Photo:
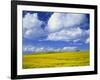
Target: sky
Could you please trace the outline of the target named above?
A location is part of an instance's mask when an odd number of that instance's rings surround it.
[[[89,50],[89,33],[90,27],[89,18],[90,20],[89,14],[81,13],[71,13],[65,12],[67,13],[59,12],[47,12],[31,11],[23,11],[22,21],[22,25],[23,31],[22,30],[23,38],[22,36],[23,53],[41,52],[56,51],[68,51],[85,50]]]

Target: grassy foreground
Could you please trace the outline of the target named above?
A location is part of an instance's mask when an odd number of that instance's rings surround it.
[[[81,51],[75,52],[77,51],[71,52],[72,51],[68,52],[50,52],[42,53],[38,53],[34,54],[36,53],[30,54],[23,54],[23,64],[22,65],[24,69],[35,68],[41,68],[56,67],[67,67],[71,66],[69,67],[76,66],[88,66],[90,61],[89,60],[89,51]]]

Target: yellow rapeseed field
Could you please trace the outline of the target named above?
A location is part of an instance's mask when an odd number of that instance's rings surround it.
[[[88,60],[90,60],[89,57],[89,51],[70,51],[68,52],[49,52],[41,53],[43,52],[37,53],[27,54],[23,54],[23,64],[22,64],[24,69],[33,68],[41,68],[56,67],[67,67],[72,66],[70,67],[75,66],[88,66],[90,61]]]

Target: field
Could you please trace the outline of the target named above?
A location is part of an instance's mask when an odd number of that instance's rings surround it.
[[[23,54],[23,64],[22,65],[24,69],[35,68],[41,68],[56,67],[67,67],[72,66],[70,67],[75,66],[88,66],[90,61],[89,60],[89,51],[73,51],[75,52],[70,51],[68,52],[50,52],[40,53],[42,52],[38,53],[27,54]]]

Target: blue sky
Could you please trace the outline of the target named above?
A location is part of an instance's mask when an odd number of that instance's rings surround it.
[[[23,52],[25,53],[30,52],[35,52],[56,51],[74,51],[78,49],[79,50],[89,50],[89,28],[90,30],[89,21],[89,14],[69,13],[65,12],[67,13],[60,12],[62,13],[52,12],[45,12],[29,11],[23,11],[23,29]]]

